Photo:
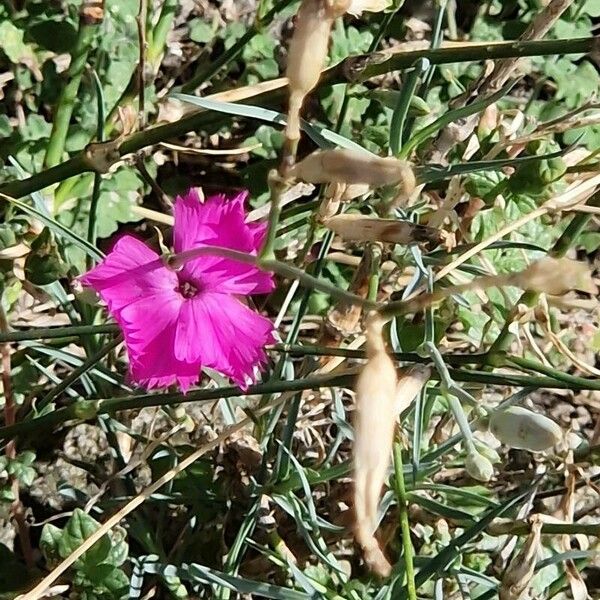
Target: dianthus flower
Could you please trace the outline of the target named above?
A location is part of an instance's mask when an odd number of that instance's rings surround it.
[[[123,332],[130,363],[130,377],[133,382],[149,389],[178,384],[184,393],[199,380],[201,366],[208,367],[228,376],[237,384],[244,388],[256,378],[257,369],[266,361],[264,346],[274,340],[272,323],[249,308],[244,301],[244,295],[269,293],[274,287],[273,277],[251,265],[209,254],[187,261],[178,271],[168,268],[160,256],[141,241],[129,234],[119,239],[105,260],[80,278],[83,284],[91,287],[99,294]],[[217,246],[255,255],[262,244],[266,231],[265,225],[246,222],[244,208],[245,192],[229,199],[222,195],[210,197],[203,201],[197,191],[192,190],[175,200],[174,211],[173,246],[176,253],[207,246]]]

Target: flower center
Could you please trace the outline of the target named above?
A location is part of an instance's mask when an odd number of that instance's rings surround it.
[[[196,296],[199,290],[196,286],[188,281],[181,281],[178,290],[181,295],[185,298],[192,298]]]

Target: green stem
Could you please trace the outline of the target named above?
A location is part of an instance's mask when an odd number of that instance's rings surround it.
[[[93,335],[115,333],[119,331],[118,325],[114,324],[104,324],[102,325],[68,326],[62,327],[36,328],[20,331],[12,331],[5,333],[0,333],[0,343],[9,342],[17,342],[46,339],[58,339],[76,336]]]
[[[462,435],[464,444],[467,454],[477,453],[473,439],[473,435],[469,424],[461,404],[455,396],[451,393],[446,393],[444,396],[451,410]]]
[[[414,552],[410,532],[410,526],[408,518],[408,503],[404,480],[404,476],[402,458],[402,451],[399,443],[395,443],[393,452],[394,456],[394,469],[399,511],[402,538],[403,552],[406,575],[406,584],[408,600],[417,600],[413,556]]]
[[[389,72],[410,67],[418,58],[425,57],[433,64],[444,64],[468,61],[554,54],[586,53],[591,51],[598,45],[597,38],[588,38],[518,42],[513,41],[487,45],[479,44],[473,47],[451,48],[407,52],[394,54],[379,62],[368,56],[351,57],[326,71],[320,81],[319,86],[353,82],[355,77],[362,80]],[[219,121],[222,117],[209,111],[198,111],[190,114],[175,122],[153,127],[126,137],[118,148],[119,157],[136,152],[143,148],[202,128]],[[0,187],[1,193],[17,198],[27,195],[70,177],[94,170],[83,152],[73,159],[25,179],[6,183]],[[254,97],[254,104],[279,102],[284,98],[283,87]],[[374,55],[380,60],[381,55]]]
[[[54,167],[61,162],[74,107],[77,97],[83,72],[85,68],[92,41],[97,27],[97,23],[89,24],[82,15],[80,18],[78,35],[71,58],[71,62],[66,74],[67,82],[61,93],[54,116],[52,129],[43,165],[47,168]]]
[[[589,37],[555,40],[511,41],[488,44],[483,43],[454,47],[420,50],[388,54],[383,61],[380,55],[371,56],[363,55],[350,57],[326,73],[325,82],[332,83],[331,79],[338,79],[342,77],[340,70],[346,70],[345,79],[350,78],[354,81],[361,81],[390,72],[409,68],[417,58],[427,58],[432,65],[437,65],[467,62],[489,59],[496,60],[507,58],[548,55],[561,55],[591,52],[599,46],[598,38]]]
[[[579,534],[591,536],[600,537],[600,524],[592,523],[544,523],[542,527],[542,534],[549,535],[575,535]],[[493,536],[512,535],[524,536],[530,532],[531,524],[525,520],[510,521],[493,523],[487,528],[486,533]]]
[[[94,178],[92,194],[89,211],[88,221],[87,240],[90,244],[95,246],[96,240],[96,229],[97,211],[100,194],[100,190],[102,175],[96,171]],[[98,141],[102,142],[104,139],[103,135],[105,118],[105,104],[103,90],[101,83],[95,70],[93,74],[95,84],[97,105],[97,135]],[[89,271],[94,264],[94,259],[89,254],[86,258],[86,266]]]
[[[418,82],[420,78],[429,66],[429,61],[425,58],[421,58],[416,61],[413,69],[408,72],[405,79],[402,84],[402,88],[395,108],[392,117],[390,128],[390,148],[393,155],[396,156],[400,155],[400,151],[405,137],[404,125],[409,111],[410,103],[415,91]]]
[[[277,381],[251,386],[245,391],[233,386],[212,390],[193,390],[184,395],[179,393],[134,395],[91,401],[80,401],[38,418],[20,422],[13,426],[0,428],[0,440],[10,439],[14,436],[50,428],[72,419],[81,418],[80,412],[87,407],[96,407],[88,418],[93,418],[98,414],[111,414],[120,410],[134,409],[154,406],[171,405],[195,401],[207,402],[231,397],[274,394],[284,392],[294,392],[325,387],[347,387],[353,385],[356,374],[345,373],[290,381]],[[532,377],[505,373],[499,374],[477,371],[456,370],[450,369],[449,372],[455,381],[479,383],[491,385],[510,385],[534,388],[548,388],[582,390],[600,390],[600,380],[582,380],[582,385],[569,384],[547,377]]]
[[[165,261],[168,267],[176,270],[188,261],[205,256],[217,256],[233,260],[242,263],[252,265],[266,272],[274,272],[281,276],[292,279],[296,279],[305,287],[324,292],[344,301],[371,309],[377,308],[377,304],[352,293],[341,289],[323,279],[319,279],[294,266],[272,259],[257,257],[253,255],[228,248],[213,246],[204,246],[168,256]],[[150,271],[162,265],[162,260],[151,262],[139,268],[145,272]],[[135,271],[133,270],[127,273],[127,277]],[[268,243],[265,243],[264,251]]]
[[[34,419],[25,420],[13,425],[0,428],[0,440],[10,439],[16,436],[49,429],[72,419],[90,420],[101,414],[113,414],[118,411],[157,406],[166,406],[191,402],[212,402],[224,398],[293,392],[330,387],[344,387],[352,384],[356,374],[347,374],[324,375],[290,381],[278,381],[250,386],[246,391],[235,386],[231,386],[215,389],[190,390],[187,394],[178,393],[134,395],[90,401],[83,400]]]
[[[436,120],[413,134],[409,140],[405,143],[397,154],[401,158],[406,158],[410,156],[411,152],[427,139],[452,122],[459,120],[480,112],[506,95],[514,85],[516,81],[511,81],[497,92],[476,102],[444,113]]]
[[[264,242],[259,254],[261,262],[265,261],[275,261],[275,244],[277,237],[277,229],[281,214],[281,197],[285,189],[285,184],[280,178],[279,174],[275,171],[271,171],[269,175],[268,180],[270,191],[270,206],[267,225],[267,231]]]
[[[150,71],[154,74],[157,72],[160,60],[164,51],[168,34],[172,26],[173,21],[179,3],[178,0],[165,0],[162,6],[160,16],[154,29],[147,28],[148,47],[147,51],[146,60]],[[119,99],[113,107],[109,114],[103,132],[108,135],[113,131],[114,127],[115,117],[117,116],[119,107],[125,108],[133,103],[138,93],[139,81],[137,69],[134,69],[127,86]]]
[[[55,398],[79,379],[83,375],[96,366],[98,362],[118,345],[122,342],[122,337],[118,336],[117,338],[111,341],[83,362],[79,367],[75,369],[57,385],[53,388],[37,403],[36,407],[37,411],[41,411],[45,407]]]
[[[157,22],[151,33],[150,39],[148,44],[147,57],[147,61],[154,73],[158,69],[160,60],[165,48],[168,34],[170,30],[179,4],[178,0],[165,0],[162,5],[160,14]]]

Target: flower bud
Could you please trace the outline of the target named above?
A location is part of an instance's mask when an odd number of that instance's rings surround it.
[[[296,139],[300,138],[299,115],[305,96],[314,88],[318,81],[327,56],[331,30],[334,20],[345,12],[350,4],[350,0],[303,0],[296,17],[294,32],[289,46],[288,59],[286,74],[290,91],[288,121],[286,135],[288,139]]]
[[[503,576],[499,592],[499,596],[500,600],[520,600],[523,596],[530,584],[534,574],[538,555],[541,544],[541,534],[543,522],[538,516],[531,519],[531,531],[525,543],[520,551],[510,563]]]
[[[589,266],[585,263],[564,258],[557,258],[547,257],[534,263],[515,277],[515,284],[524,289],[554,295],[561,295],[573,290],[577,290],[593,294],[597,293],[598,289],[592,279]]]
[[[439,230],[405,221],[400,221],[393,219],[385,219],[363,216],[359,214],[343,214],[331,217],[324,222],[325,226],[333,231],[346,240],[359,241],[373,241],[402,244],[413,244],[419,242],[440,242]]]
[[[556,423],[543,415],[534,412],[522,407],[513,406],[503,410],[496,411],[490,415],[489,424],[490,430],[498,440],[510,447],[538,452],[548,449],[560,442],[562,438],[562,431]]]
[[[484,456],[475,450],[473,450],[467,454],[464,464],[465,469],[470,476],[478,481],[487,482],[493,477],[494,471],[492,463]]]
[[[489,460],[492,464],[496,464],[501,462],[501,458],[497,451],[492,448],[486,444],[478,440],[474,439],[474,444],[476,448],[477,452]]]
[[[290,175],[308,183],[331,183],[364,184],[378,186],[400,184],[405,194],[410,194],[416,186],[415,176],[408,162],[391,157],[384,158],[356,150],[340,149],[318,151],[314,152],[298,163],[290,171]]]
[[[356,385],[356,408],[354,418],[355,437],[354,442],[354,482],[355,536],[363,551],[366,562],[372,570],[383,576],[389,575],[391,567],[380,548],[374,536],[377,523],[378,506],[381,490],[385,481],[390,461],[396,417],[397,376],[395,366],[386,351],[382,333],[383,322],[378,316],[370,319],[367,328],[367,351],[368,361],[359,376]]]

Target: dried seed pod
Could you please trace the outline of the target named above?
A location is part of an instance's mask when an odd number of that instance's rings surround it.
[[[534,574],[538,555],[541,544],[541,535],[543,523],[542,519],[538,516],[534,516],[531,520],[531,530],[525,543],[520,551],[514,558],[504,573],[499,591],[499,596],[500,600],[522,600],[530,584]]]
[[[390,4],[390,0],[351,0],[349,8],[347,10],[348,13],[358,17],[361,16],[362,12],[380,12],[386,9]]]
[[[354,444],[354,480],[355,538],[362,548],[366,562],[371,570],[382,576],[388,576],[392,568],[379,547],[374,535],[377,525],[377,517],[380,494],[386,478],[392,448],[396,414],[397,378],[395,366],[386,351],[382,333],[383,321],[378,317],[372,317],[367,326],[367,363],[359,375],[356,385],[355,437]]]
[[[431,368],[423,365],[414,365],[400,374],[396,392],[396,402],[395,409],[396,415],[399,415],[407,409],[411,405],[428,381],[431,375]]]
[[[494,471],[492,463],[484,456],[473,449],[473,451],[469,451],[465,459],[465,469],[470,476],[478,481],[487,482],[493,477]]]
[[[490,430],[498,440],[510,447],[538,452],[549,449],[561,441],[562,437],[562,430],[555,422],[543,415],[534,412],[522,407],[513,406],[506,409],[494,412],[490,415],[489,422]]]
[[[593,294],[597,293],[598,289],[592,279],[589,266],[585,263],[564,258],[554,258],[548,257],[534,263],[522,272],[515,276],[515,284],[524,289],[555,295],[561,295],[573,290],[577,290]]]
[[[345,12],[350,5],[350,0],[303,0],[296,16],[294,32],[289,47],[286,75],[288,79],[290,97],[286,138],[296,141],[300,136],[299,117],[301,108],[305,97],[316,85],[318,81],[327,56],[331,30],[334,20]]]
[[[344,149],[315,151],[298,163],[290,171],[290,175],[308,183],[338,183],[367,185],[376,187],[386,185],[400,185],[405,195],[411,194],[416,185],[416,179],[409,162],[391,157],[383,158],[360,151]]]
[[[328,184],[326,191],[326,196],[333,198],[341,202],[348,202],[358,197],[363,196],[370,192],[372,188],[367,184],[346,184],[337,182]]]
[[[393,219],[385,219],[363,216],[359,214],[343,214],[331,217],[325,221],[324,225],[346,240],[359,241],[373,241],[402,244],[412,244],[420,242],[433,242],[440,243],[441,239],[439,230],[405,221],[400,221]]]

